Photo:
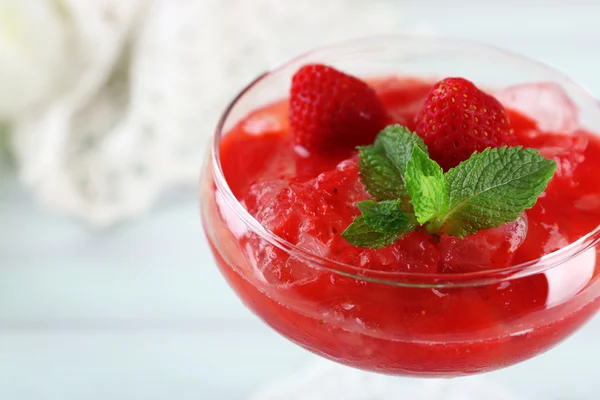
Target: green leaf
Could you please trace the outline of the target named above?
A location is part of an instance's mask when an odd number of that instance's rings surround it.
[[[385,154],[399,171],[401,175],[404,175],[407,164],[411,157],[413,147],[419,147],[423,152],[428,153],[426,145],[420,137],[405,127],[396,124],[387,127],[380,132],[376,139],[374,147]]]
[[[428,232],[435,234],[443,233],[460,237],[516,220],[522,212],[532,207],[540,194],[544,191],[556,168],[556,162],[544,158],[534,149],[511,148],[487,149],[480,153],[474,153],[470,158],[445,174],[436,162],[429,158],[425,144],[420,137],[400,125],[393,125],[381,131],[373,145],[359,148],[361,179],[369,193],[377,202],[369,200],[357,203],[362,214],[341,235],[350,243],[363,248],[379,248],[388,246],[419,225],[425,226]]]
[[[403,199],[403,209],[407,212],[412,212],[403,176],[413,147],[417,146],[427,153],[427,148],[420,137],[406,128],[399,125],[391,125],[382,130],[378,135],[374,145],[359,147],[359,165],[361,180],[365,185],[367,192],[377,200],[386,200]]]
[[[374,146],[359,147],[359,165],[361,181],[365,184],[367,192],[377,200],[390,200],[405,197],[406,193],[403,180],[397,169],[389,158],[379,149]]]
[[[361,216],[356,218],[346,229],[342,234],[342,237],[351,244],[363,248],[369,248],[376,249],[386,247],[392,244],[401,238],[403,234],[381,233],[376,231],[365,223],[365,219]]]
[[[366,224],[377,232],[384,234],[396,234],[413,230],[416,226],[416,222],[414,216],[403,211],[400,200],[395,200],[376,202],[368,200],[357,203],[357,205],[360,210]]]
[[[422,225],[431,220],[445,213],[448,206],[448,193],[445,182],[443,169],[424,152],[418,146],[414,146],[405,173],[406,189],[411,198],[411,202],[418,222]]]
[[[536,202],[539,195],[544,191],[556,168],[556,163],[541,156],[537,150],[518,147],[504,147],[492,149],[486,149],[481,153],[475,153],[468,159],[446,173],[445,177],[449,196],[449,205],[447,211],[432,228],[433,232],[438,229],[447,234],[460,237],[516,220],[522,212],[532,207]]]

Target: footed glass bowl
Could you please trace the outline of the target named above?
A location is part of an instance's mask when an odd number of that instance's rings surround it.
[[[233,289],[248,308],[283,336],[312,352],[340,363],[366,370],[395,375],[425,377],[455,377],[499,369],[533,357],[561,342],[591,318],[600,306],[599,259],[600,227],[575,242],[542,258],[505,269],[453,274],[426,274],[376,271],[329,260],[286,242],[260,225],[234,196],[224,176],[219,151],[222,139],[249,113],[287,97],[293,73],[305,64],[313,62],[325,63],[357,76],[368,78],[401,75],[432,79],[449,76],[464,76],[493,93],[503,102],[538,121],[541,128],[569,135],[583,127],[592,132],[600,132],[600,104],[589,93],[555,70],[526,58],[473,42],[424,37],[392,36],[357,40],[318,49],[294,59],[260,76],[241,91],[224,112],[218,125],[200,184],[201,213],[205,231],[219,268]],[[285,279],[275,277],[273,270],[288,272]],[[280,121],[254,121],[258,123],[285,123],[285,109]],[[265,252],[271,256],[265,261]]]

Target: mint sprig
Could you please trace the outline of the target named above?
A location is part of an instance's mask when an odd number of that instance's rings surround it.
[[[362,214],[341,234],[349,243],[365,248],[379,248],[389,246],[409,232],[421,228],[434,235],[444,234],[461,237],[498,226],[516,220],[522,212],[532,207],[541,193],[545,190],[556,168],[556,163],[541,156],[537,150],[518,147],[489,148],[480,153],[476,152],[467,160],[445,173],[435,161],[429,158],[425,144],[416,134],[398,125],[388,127],[381,132],[373,145],[360,147],[360,175],[368,193],[378,201],[364,201],[357,203]]]

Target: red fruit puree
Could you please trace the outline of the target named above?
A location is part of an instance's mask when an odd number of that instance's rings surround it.
[[[422,376],[454,376],[483,372],[511,365],[546,350],[573,332],[596,311],[597,251],[594,247],[564,264],[548,271],[463,287],[411,287],[358,279],[319,268],[272,245],[247,229],[216,192],[211,180],[209,191],[209,218],[218,220],[209,237],[221,270],[246,305],[285,337],[320,355],[356,367],[391,374]],[[260,224],[278,236],[321,257],[373,271],[442,274],[466,273],[503,268],[541,257],[575,241],[600,224],[600,187],[597,176],[600,167],[600,140],[583,130],[573,133],[541,131],[536,121],[510,110],[511,125],[520,145],[539,149],[544,156],[557,160],[558,170],[536,205],[517,221],[461,239],[444,236],[438,239],[417,231],[384,249],[361,249],[346,242],[340,235],[359,213],[355,202],[370,198],[359,179],[356,150],[349,149],[321,156],[293,146],[289,133],[287,100],[251,113],[221,139],[220,154],[224,176],[235,197]],[[416,80],[389,78],[372,83],[386,108],[396,121],[414,130],[413,119],[432,84]]]

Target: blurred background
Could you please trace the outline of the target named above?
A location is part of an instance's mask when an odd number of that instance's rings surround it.
[[[274,334],[243,308],[215,269],[201,230],[195,187],[209,139],[221,111],[242,86],[267,68],[308,49],[339,40],[381,33],[436,34],[474,39],[523,53],[562,70],[595,93],[600,93],[600,23],[600,3],[587,0],[473,1],[331,0],[0,0],[0,358],[0,399],[292,399],[288,396],[261,395],[261,389],[310,365],[315,358]],[[600,323],[598,319],[557,350],[535,360],[540,376],[523,378],[518,367],[491,375],[491,380],[515,379],[522,383],[523,393],[511,398],[597,400],[592,387],[565,382],[565,396],[544,392],[543,380],[560,369],[545,356],[572,362],[573,380],[591,373],[587,366],[573,362],[575,354],[597,347]]]

